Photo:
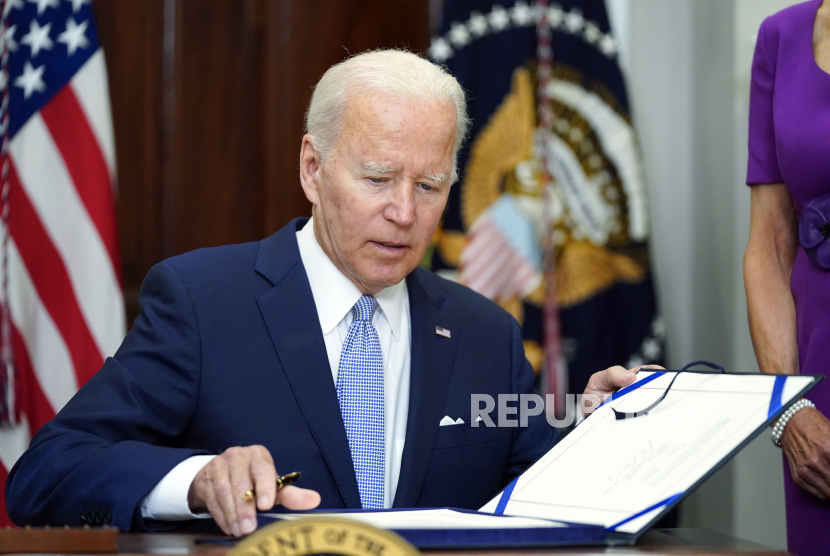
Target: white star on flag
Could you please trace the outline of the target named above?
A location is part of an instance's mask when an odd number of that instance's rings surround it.
[[[602,33],[598,26],[592,22],[585,23],[584,34],[585,40],[590,44],[594,44],[602,37]]]
[[[584,18],[581,11],[575,8],[565,15],[565,22],[566,26],[571,33],[575,33],[579,32],[582,28],[584,23]]]
[[[532,21],[534,13],[532,9],[523,1],[518,1],[512,9],[511,11],[511,15],[515,25],[520,26],[528,25]]]
[[[38,7],[37,8],[37,14],[40,15],[45,11],[47,7],[57,8],[60,4],[60,0],[27,0],[31,3],[36,3]]]
[[[30,30],[28,34],[24,35],[21,39],[20,43],[29,45],[32,51],[32,57],[36,57],[41,49],[50,50],[53,46],[53,42],[49,36],[51,28],[51,22],[42,28],[37,21],[33,19],[30,24]]]
[[[561,8],[555,6],[548,8],[547,17],[549,24],[552,28],[557,28],[563,22],[564,14]]]
[[[22,0],[6,0],[6,1],[3,7],[3,11],[2,15],[3,17],[7,16],[10,11],[15,8],[22,8],[23,6]]]
[[[600,47],[603,52],[607,56],[612,56],[616,53],[617,49],[616,43],[613,37],[606,34],[600,41]]]
[[[5,42],[7,47],[10,52],[14,52],[18,49],[18,45],[14,38],[14,35],[16,31],[16,24],[10,26],[7,30],[0,35],[0,48],[2,48],[2,43]]]
[[[41,92],[46,91],[46,86],[42,78],[45,68],[45,64],[33,69],[30,61],[27,60],[24,66],[23,73],[15,79],[14,85],[24,89],[24,99],[28,99],[34,91]]]
[[[443,38],[434,38],[429,49],[429,54],[436,62],[443,62],[453,54],[453,50]]]
[[[509,17],[506,11],[500,5],[495,5],[489,15],[489,21],[492,28],[496,31],[501,31],[509,25]]]
[[[471,16],[468,23],[469,30],[472,34],[479,37],[483,36],[488,30],[486,18],[480,13],[475,11],[471,12]]]
[[[71,16],[67,21],[66,30],[58,36],[58,41],[67,45],[69,56],[73,55],[78,48],[85,48],[89,45],[89,41],[86,37],[85,34],[89,21],[84,21],[78,26]]]
[[[452,26],[450,33],[450,41],[457,46],[464,46],[469,42],[470,38],[469,33],[465,25],[455,22]]]
[[[73,9],[73,13],[74,13],[80,10],[83,5],[90,4],[91,0],[67,0],[72,3]]]

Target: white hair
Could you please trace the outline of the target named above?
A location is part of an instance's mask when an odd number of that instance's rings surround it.
[[[457,80],[443,68],[408,51],[393,49],[385,49],[361,53],[329,68],[316,85],[306,115],[306,133],[314,137],[313,145],[325,161],[330,159],[337,145],[347,104],[354,93],[380,92],[408,98],[449,103],[454,107],[456,115],[456,128],[453,155],[452,182],[457,180],[457,154],[467,133],[470,123],[466,110],[465,95]]]

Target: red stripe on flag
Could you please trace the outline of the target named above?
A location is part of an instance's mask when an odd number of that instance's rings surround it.
[[[0,496],[0,527],[4,528],[10,526],[14,526],[8,516],[5,503],[5,496]],[[5,492],[5,484],[8,477],[8,472],[0,461],[0,488],[1,486]]]
[[[504,267],[509,270],[509,273],[501,279],[498,283],[494,285],[494,299],[508,299],[518,294],[519,290],[516,284],[516,274],[522,262],[514,253]]]
[[[497,272],[503,270],[502,265],[506,264],[512,255],[512,251],[509,245],[504,242],[500,236],[489,243],[489,251],[483,253],[475,260],[470,262],[462,271],[462,275],[468,278],[468,285],[477,291],[482,292],[481,288],[486,287],[492,275]]]
[[[16,371],[17,386],[15,399],[17,411],[26,415],[29,427],[29,434],[32,435],[48,421],[54,417],[55,413],[41,388],[30,361],[28,352],[18,329],[12,323],[12,346]],[[5,504],[5,496],[0,495],[0,528],[14,525],[9,518]],[[0,493],[4,492],[8,471],[0,461]]]
[[[115,208],[109,172],[99,144],[78,101],[71,86],[65,86],[39,111],[66,165],[76,189],[108,252],[116,276],[121,284],[121,272]]]
[[[11,163],[9,175],[10,191],[9,203],[13,208],[9,216],[9,229],[40,298],[60,333],[69,351],[79,386],[83,385],[103,364],[103,359],[89,330],[74,294],[70,279],[59,253],[51,241],[38,216],[21,186],[15,165]]]
[[[29,427],[29,433],[31,436],[56,414],[43,393],[30,361],[26,347],[18,329],[12,324],[12,345],[16,370],[17,389],[16,402],[18,411],[26,415]],[[0,495],[0,528],[14,526],[8,516],[4,496]],[[0,493],[4,492],[8,471],[0,461]]]
[[[476,288],[475,289],[490,299],[495,299],[502,290],[505,282],[507,281],[514,270],[509,263],[512,255],[508,252],[506,257],[501,258],[498,262],[494,264],[491,270],[481,276]]]
[[[462,262],[469,263],[477,259],[481,254],[481,250],[489,245],[490,242],[495,240],[501,235],[494,225],[490,224],[489,221],[485,221],[477,227],[475,231],[468,236],[467,243],[462,253]]]
[[[483,272],[491,266],[496,257],[501,255],[504,250],[504,243],[501,238],[501,235],[496,232],[490,232],[485,236],[477,235],[469,241],[467,247],[462,256],[462,262],[460,269],[463,274],[470,275],[474,275]],[[468,249],[471,256],[467,256]]]
[[[46,397],[42,389],[37,376],[34,372],[24,341],[17,327],[12,325],[12,345],[14,356],[14,362],[16,370],[17,389],[16,408],[26,416],[29,426],[30,434],[34,435],[40,428],[55,416],[55,411]]]
[[[521,294],[531,285],[536,275],[536,269],[522,257],[518,257],[518,262],[521,266],[517,271],[514,279],[516,290],[515,294]]]

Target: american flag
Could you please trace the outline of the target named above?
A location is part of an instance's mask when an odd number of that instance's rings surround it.
[[[102,365],[105,357],[114,353],[126,334],[115,210],[115,154],[104,56],[97,37],[90,0],[4,0],[2,8],[2,49],[0,127],[2,135],[2,289],[3,326],[0,377],[0,484],[4,486],[8,470],[25,449],[32,434],[50,419]],[[0,526],[8,523],[3,499],[0,495]]]

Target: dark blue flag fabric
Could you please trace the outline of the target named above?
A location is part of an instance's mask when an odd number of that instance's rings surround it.
[[[543,374],[545,357],[544,313],[546,288],[554,293],[559,315],[562,351],[567,362],[568,392],[582,393],[592,373],[617,364],[629,367],[663,361],[665,329],[657,309],[650,269],[648,243],[649,226],[647,191],[640,149],[632,123],[624,79],[618,63],[618,45],[612,34],[603,0],[564,0],[557,4],[529,4],[521,1],[445,0],[439,33],[433,37],[428,54],[434,62],[445,65],[466,90],[473,131],[459,154],[460,181],[452,187],[446,213],[423,264],[443,276],[462,282],[503,306],[522,323],[526,354],[536,371]],[[539,20],[550,27],[552,75],[544,90],[537,90]],[[546,280],[546,258],[542,245],[554,245],[555,281]],[[551,125],[542,129],[538,113],[540,94],[552,111]]]

